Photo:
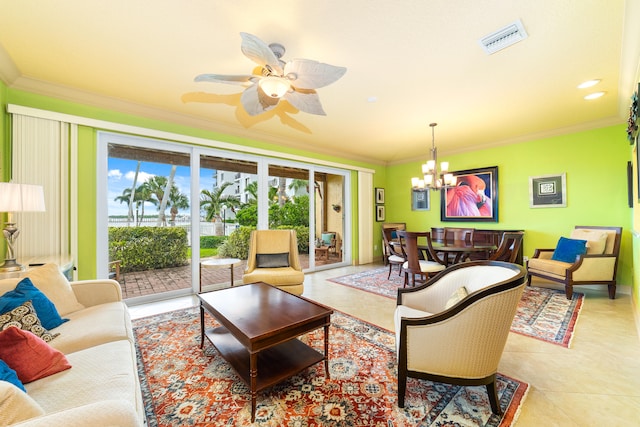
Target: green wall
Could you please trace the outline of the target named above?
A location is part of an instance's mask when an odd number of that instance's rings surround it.
[[[449,162],[451,170],[461,170],[494,166],[498,166],[498,223],[440,222],[440,193],[431,192],[431,211],[410,211],[410,178],[419,174],[421,161],[391,166],[387,170],[387,181],[393,184],[393,191],[386,191],[387,207],[387,220],[391,222],[407,222],[408,229],[427,230],[434,226],[454,225],[471,226],[477,228],[522,229],[526,231],[524,242],[524,255],[531,256],[535,248],[554,248],[559,236],[567,236],[575,225],[607,225],[623,227],[622,250],[618,273],[618,283],[628,285],[632,284],[633,255],[631,234],[632,228],[632,209],[628,207],[627,188],[627,162],[630,158],[631,149],[626,139],[625,126],[619,125],[584,132],[485,149],[440,158]],[[566,173],[567,189],[567,208],[539,208],[533,209],[529,207],[529,176]]]
[[[389,166],[383,166],[349,160],[336,156],[321,155],[308,151],[275,146],[262,142],[91,107],[11,89],[0,82],[0,104],[3,108],[0,123],[2,179],[7,179],[10,149],[9,120],[5,105],[9,103],[58,112],[236,144],[240,152],[245,147],[261,148],[368,168],[375,170],[373,186],[386,188],[386,222],[407,222],[409,229],[424,230],[433,226],[473,224],[476,228],[526,229],[524,248],[525,255],[531,256],[535,248],[554,247],[559,236],[568,234],[575,225],[620,225],[624,227],[619,276],[619,284],[632,285],[634,274],[633,266],[632,211],[627,204],[626,164],[631,157],[631,149],[625,138],[625,125],[620,125],[555,137],[447,156],[440,159],[450,161],[453,171],[498,165],[499,223],[441,223],[440,218],[440,205],[439,194],[431,193],[431,211],[410,211],[410,177],[417,175],[424,160]],[[80,201],[78,229],[81,237],[78,262],[80,278],[95,278],[96,194],[95,160],[96,156],[96,133],[99,129],[79,126],[78,166]],[[530,209],[529,204],[528,184],[529,176],[563,173],[567,173],[568,208]],[[354,260],[358,254],[357,237],[358,230],[357,209],[357,173],[352,172],[352,203],[354,210],[351,220]],[[381,240],[380,223],[374,223],[374,243]],[[379,243],[374,255],[380,257],[381,249]]]
[[[8,89],[3,84],[0,88],[6,96],[6,103],[14,104],[62,113],[179,134],[212,140],[236,144],[240,152],[245,147],[261,148],[286,154],[291,154],[366,168],[374,170],[374,185],[384,187],[385,166],[345,159],[338,156],[323,155],[303,150],[277,146],[267,143],[180,125],[128,115],[16,90]],[[78,132],[78,188],[80,196],[78,218],[79,247],[78,252],[78,278],[83,279],[96,278],[96,261],[95,257],[96,239],[96,179],[97,133],[100,129],[80,126]],[[352,172],[352,206],[354,206],[354,216],[351,220],[352,232],[352,257],[356,260],[358,252],[357,237],[358,233],[357,208],[357,173]],[[4,159],[4,154],[8,152],[10,137],[5,134],[1,153]],[[3,122],[8,123],[9,118],[5,108],[3,108]]]

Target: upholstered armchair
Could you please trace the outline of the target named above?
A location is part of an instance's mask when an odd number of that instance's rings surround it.
[[[251,234],[247,266],[243,276],[243,284],[259,282],[264,282],[294,294],[301,295],[303,291],[304,274],[300,265],[297,244],[296,230],[254,230]]]
[[[398,407],[404,407],[407,377],[467,386],[486,385],[492,412],[501,414],[497,396],[496,379],[497,369],[525,284],[525,271],[522,266],[505,262],[484,260],[457,264],[437,274],[422,286],[398,290],[395,320],[396,344],[398,363]]]
[[[576,226],[572,232],[569,239],[561,238],[555,249],[536,249],[533,256],[527,263],[528,276],[527,281],[530,285],[532,276],[564,284],[567,299],[572,299],[573,285],[584,285],[607,284],[609,299],[615,299],[617,265],[620,249],[622,227],[586,226]]]

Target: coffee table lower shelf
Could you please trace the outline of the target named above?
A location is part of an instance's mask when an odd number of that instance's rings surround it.
[[[324,355],[295,338],[260,351],[257,356],[257,367],[256,386],[255,390],[251,390],[252,395],[262,390],[278,383],[325,359]],[[225,328],[221,326],[214,328],[210,328],[205,331],[205,335],[221,354],[224,359],[228,361],[244,382],[251,388],[250,363],[250,352]]]

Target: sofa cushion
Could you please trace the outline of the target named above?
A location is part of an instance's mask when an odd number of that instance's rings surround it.
[[[121,340],[89,348],[67,355],[68,361],[72,364],[73,368],[52,376],[35,381],[25,385],[29,395],[34,398],[47,413],[64,410],[101,401],[122,399],[132,403],[142,417],[143,412],[135,356],[135,349],[133,343],[127,340]],[[55,393],[50,392],[55,389]]]
[[[571,267],[573,263],[568,263],[560,261],[555,261],[550,259],[534,258],[530,258],[528,262],[527,267],[528,271],[542,274],[550,276],[555,278],[562,279],[566,278],[566,270]]]
[[[134,342],[132,331],[130,316],[125,304],[121,302],[112,302],[88,307],[82,310],[68,314],[70,320],[51,332],[61,333],[50,345],[67,355],[70,353],[117,340],[127,340]]]
[[[606,231],[595,229],[574,229],[571,234],[571,238],[576,239],[586,240],[587,254],[591,254],[600,255],[604,253],[606,248],[607,242],[608,233]]]
[[[257,269],[249,273],[245,273],[243,276],[243,282],[247,283],[264,282],[276,286],[281,286],[302,284],[304,281],[304,273],[300,271],[296,270],[291,267],[285,267],[283,268],[263,268]]]
[[[570,263],[575,263],[577,255],[581,255],[586,253],[586,240],[572,239],[561,237],[559,240],[555,250],[554,251],[552,256],[552,260],[565,262]]]
[[[29,331],[25,331],[15,327],[10,327],[0,332],[0,359],[4,360],[11,368],[15,370],[20,381],[25,384],[57,373],[71,368],[71,367],[64,355],[50,346],[44,341]]]
[[[31,301],[37,313],[40,320],[45,328],[53,329],[67,320],[62,318],[53,302],[40,290],[35,286],[28,277],[19,281],[14,289],[3,294],[0,298],[0,313],[2,313],[15,308],[27,301]]]
[[[36,401],[25,392],[9,382],[0,381],[0,425],[5,426],[12,425],[37,416],[44,415],[44,411]]]
[[[7,365],[7,363],[0,359],[0,381],[9,382],[17,387],[21,390],[26,392],[24,386],[17,376],[16,372]]]
[[[3,330],[13,326],[30,332],[47,342],[49,342],[59,335],[58,333],[52,333],[43,327],[31,302],[32,301],[26,301],[21,305],[0,315],[0,330]]]
[[[30,278],[33,284],[47,296],[53,303],[61,316],[65,316],[69,313],[82,309],[84,306],[78,302],[69,282],[56,264],[45,264],[43,266],[29,270],[24,276]]]
[[[272,268],[289,267],[289,252],[284,253],[264,254],[256,254],[256,268]]]

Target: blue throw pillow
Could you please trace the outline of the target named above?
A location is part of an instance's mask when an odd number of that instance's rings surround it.
[[[16,372],[7,365],[4,361],[0,359],[0,381],[6,381],[14,385],[19,388],[26,393],[26,390],[22,383],[19,379]]]
[[[323,244],[328,246],[331,245],[331,241],[334,236],[334,234],[332,233],[322,233],[321,236],[323,243]]]
[[[585,254],[587,250],[586,245],[587,241],[585,240],[572,239],[561,237],[552,256],[552,260],[560,261],[568,263],[575,263],[577,255]]]
[[[18,283],[14,290],[6,293],[0,297],[0,315],[22,305],[25,301],[31,301],[38,317],[43,327],[49,330],[54,328],[69,320],[61,318],[54,304],[37,288],[33,284],[29,278],[25,278]]]

